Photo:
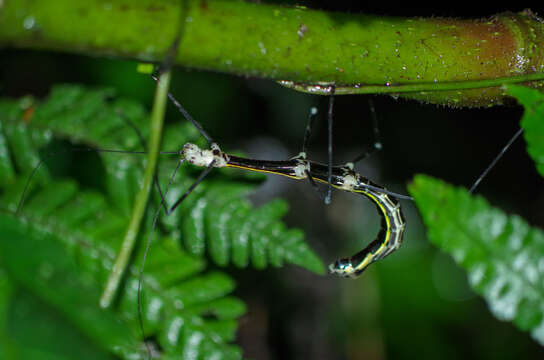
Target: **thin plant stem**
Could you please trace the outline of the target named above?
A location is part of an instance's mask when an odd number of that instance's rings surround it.
[[[168,89],[171,78],[171,71],[160,74],[157,84],[151,116],[151,132],[149,142],[149,152],[148,152],[142,188],[136,197],[130,221],[117,257],[101,297],[100,302],[100,306],[104,308],[109,307],[114,299],[130,259],[139,231],[153,182],[161,140],[163,126],[163,122],[168,96]]]

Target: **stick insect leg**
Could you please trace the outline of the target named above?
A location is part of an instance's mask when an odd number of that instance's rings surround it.
[[[193,125],[199,132],[208,142],[210,145],[215,144],[217,144],[215,142],[211,137],[203,128],[189,113],[177,100],[169,91],[168,93],[168,97],[172,103],[173,103],[176,108],[184,117],[185,118],[193,124]],[[158,80],[157,79],[154,75],[153,78],[156,82]]]
[[[368,102],[372,120],[373,124],[374,143],[372,148],[363,152],[348,163],[353,165],[366,158],[373,154],[373,153],[382,149],[381,137],[380,135],[377,116],[373,100],[369,98]]]
[[[333,84],[330,88],[330,92],[328,112],[328,117],[327,115],[328,121],[328,185],[327,194],[324,200],[325,204],[330,204],[331,200],[332,192],[332,188],[331,183],[332,179],[333,145],[332,130],[333,132],[333,113],[334,101],[335,85]]]
[[[150,247],[153,233],[155,229],[161,211],[164,207],[165,215],[170,215],[182,202],[210,172],[213,168],[215,163],[214,159],[203,172],[199,176],[195,181],[175,203],[170,207],[167,205],[166,198],[168,192],[181,165],[186,160],[182,158],[178,163],[163,194],[160,188],[157,176],[155,174],[155,181],[157,185],[161,199],[161,203],[154,215],[151,228],[145,247],[139,274],[138,282],[137,299],[138,316],[140,328],[142,333],[142,337],[145,338],[145,330],[143,321],[142,306],[142,299],[143,277],[145,267],[145,263]],[[183,109],[188,116],[188,118],[198,130],[200,126],[185,110],[169,92],[168,96],[175,103],[178,110]],[[151,347],[146,342],[146,348],[148,353],[148,357],[151,358]],[[201,134],[205,133],[203,128]]]
[[[171,92],[168,92],[168,98],[176,108],[182,115],[182,116],[190,122],[208,142],[211,146],[212,144],[216,144],[212,137],[205,131],[198,121],[196,121],[184,107],[177,100]],[[153,74],[152,77],[155,82],[158,82],[158,77]]]
[[[304,157],[302,158],[306,159],[307,151],[312,129],[315,121],[316,116],[318,112],[317,108],[315,107],[311,107],[306,128],[305,130],[305,134],[303,140],[302,150],[299,156]]]
[[[368,101],[373,123],[373,127],[374,143],[372,148],[364,152],[349,162],[343,165],[353,170],[356,163],[364,159],[373,154],[373,153],[382,149],[381,137],[380,135],[377,116],[374,105],[374,103],[370,97]],[[400,194],[381,188],[368,184],[367,183],[366,187],[371,190],[387,194],[396,197],[397,199],[410,200],[414,201],[412,197],[408,195]]]
[[[312,129],[315,121],[316,116],[318,112],[317,107],[311,107],[310,111],[303,141],[302,150],[297,157],[298,158],[303,160],[307,160],[307,151]],[[313,178],[309,170],[304,170],[310,184],[314,189],[320,197],[322,201],[325,201],[325,197],[319,192],[319,188],[317,184]]]
[[[168,92],[168,97],[175,107],[181,113],[183,117],[192,123],[193,125],[199,132],[208,142],[211,145],[216,144],[215,142],[203,128],[190,114],[177,100],[172,93]],[[169,209],[168,208],[165,201],[164,202],[164,197],[161,191],[160,186],[157,187],[161,196],[161,204],[164,208],[167,215],[169,215],[179,204],[184,199],[181,199]],[[197,180],[191,190],[203,179],[198,178],[201,180]],[[156,76],[152,75],[153,79],[156,81],[158,80]],[[190,193],[185,193],[185,198]],[[204,176],[210,171],[208,170]]]
[[[318,111],[316,107],[312,107],[309,114],[308,119],[307,125],[305,130],[305,134],[303,140],[302,150],[298,156],[298,158],[305,160],[307,159],[307,151],[310,137],[314,122]],[[305,173],[311,185],[319,194],[319,190],[317,185],[312,176],[309,170],[305,170]]]
[[[141,310],[142,306],[142,298],[143,276],[147,257],[151,244],[152,236],[154,232],[161,210],[164,209],[166,215],[170,215],[181,203],[197,186],[213,168],[215,161],[212,161],[209,165],[200,175],[197,179],[176,202],[171,208],[168,208],[166,197],[178,171],[185,159],[181,158],[178,162],[163,193],[160,186],[157,174],[155,174],[154,181],[157,187],[161,200],[160,204],[153,217],[151,229],[147,239],[141,264],[139,274],[137,296],[138,319],[143,338],[145,338],[145,331],[143,319],[143,315]],[[152,352],[148,343],[146,343],[146,347],[149,359],[151,356]],[[145,149],[145,142],[142,137],[142,144]]]
[[[328,141],[329,145],[328,152],[329,156],[328,167],[329,174],[328,181],[328,188],[327,193],[324,197],[320,196],[325,204],[329,204],[331,200],[331,186],[330,186],[332,174],[332,121],[334,97],[334,85],[331,88],[331,96],[329,99],[328,122],[328,130],[329,136]],[[307,151],[310,137],[317,113],[318,113],[317,108],[311,107],[309,116],[304,136],[302,150],[298,157],[304,160],[307,160]],[[312,187],[319,193],[319,189],[309,170],[306,170],[305,173]]]
[[[305,170],[305,173],[308,179],[311,186],[316,190],[318,195],[322,195],[319,193],[319,189],[317,184],[313,178],[310,172],[311,171]],[[324,201],[326,199],[322,196],[319,197]]]
[[[143,315],[141,310],[142,302],[142,292],[143,276],[144,272],[145,264],[151,243],[152,235],[156,227],[157,222],[163,205],[166,213],[168,210],[165,198],[170,188],[181,165],[181,164],[186,160],[181,158],[171,176],[168,184],[165,190],[164,194],[159,190],[161,198],[161,203],[155,212],[153,217],[151,229],[148,238],[144,252],[142,262],[139,273],[137,296],[138,319],[143,338],[145,338],[145,333],[143,319]],[[151,353],[151,349],[146,342],[146,346],[149,356]],[[157,177],[154,178],[157,180]],[[158,180],[156,183],[158,184]]]
[[[215,160],[213,160],[208,166],[199,176],[195,181],[185,192],[170,208],[167,212],[166,214],[169,215],[179,206],[182,202],[196,187],[210,172],[213,168],[215,164]]]
[[[199,176],[195,181],[175,203],[173,206],[168,209],[168,205],[166,203],[166,197],[171,186],[180,167],[185,160],[186,159],[180,159],[170,178],[169,182],[165,189],[164,194],[161,194],[161,204],[157,209],[153,217],[152,226],[147,239],[141,266],[139,272],[139,276],[137,296],[138,318],[142,334],[145,339],[145,333],[143,319],[143,315],[141,311],[142,301],[142,293],[143,277],[146,259],[149,252],[153,233],[155,229],[161,211],[164,207],[166,215],[170,215],[182,202],[210,172],[214,168],[215,160],[211,162],[208,166]],[[147,351],[150,351],[149,346]]]

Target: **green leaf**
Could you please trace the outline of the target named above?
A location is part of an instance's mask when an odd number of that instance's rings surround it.
[[[417,175],[409,188],[421,213],[428,230],[429,240],[454,257],[455,261],[468,271],[469,281],[474,290],[485,298],[492,312],[497,318],[514,322],[520,329],[531,332],[534,339],[544,345],[544,264],[544,235],[541,230],[532,228],[518,216],[508,216],[499,210],[492,207],[480,196],[471,197],[467,191],[461,188],[455,188],[431,177]]]
[[[48,306],[26,291],[19,289],[12,297],[9,310],[9,317],[6,323],[6,338],[11,346],[11,354],[1,358],[4,359],[26,359],[30,360],[39,359],[79,359],[83,360],[100,359],[115,359],[113,355],[101,350],[71,324],[67,321],[53,308]]]
[[[57,239],[53,239],[53,234],[48,234],[33,227],[30,223],[26,224],[13,216],[3,215],[0,218],[0,262],[6,270],[13,281],[22,286],[65,316],[83,333],[103,348],[120,355],[119,350],[135,348],[134,343],[135,336],[115,317],[113,313],[100,310],[96,305],[100,294],[100,288],[93,284],[87,273],[79,273],[77,266]]]
[[[536,163],[537,170],[544,177],[544,92],[527,87],[516,85],[508,85],[506,88],[509,95],[514,96],[525,109],[521,124],[524,130],[524,136],[527,143],[528,152]]]

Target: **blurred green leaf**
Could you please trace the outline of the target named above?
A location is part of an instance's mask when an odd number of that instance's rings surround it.
[[[521,124],[524,130],[524,136],[527,143],[528,151],[535,162],[537,169],[542,176],[544,176],[544,92],[524,86],[514,85],[508,85],[506,88],[509,95],[514,96],[525,109]]]
[[[113,355],[101,350],[71,324],[67,321],[53,308],[48,306],[26,291],[20,289],[12,298],[9,314],[6,325],[6,336],[12,348],[12,353],[2,358],[7,359],[29,360],[40,359],[79,359],[83,360],[100,359],[115,359]],[[90,311],[95,312],[95,308]]]
[[[520,329],[531,332],[534,339],[544,345],[544,284],[541,280],[544,276],[544,234],[539,229],[531,228],[519,216],[507,216],[499,210],[491,207],[481,196],[471,197],[467,191],[461,188],[455,188],[430,177],[420,175],[415,177],[414,181],[409,188],[421,213],[428,230],[429,240],[453,256],[456,262],[468,271],[471,286],[487,300],[490,309],[497,318],[514,322]]]
[[[110,352],[120,354],[126,350],[135,348],[135,335],[115,317],[113,313],[99,309],[96,305],[100,292],[100,288],[93,284],[88,273],[79,271],[74,261],[69,255],[53,234],[44,232],[33,227],[30,223],[26,224],[14,216],[6,215],[0,215],[0,262],[6,270],[12,280],[54,308],[60,313],[70,319],[73,325],[77,327],[79,331]],[[13,312],[22,310],[12,309],[12,316],[18,316]],[[20,322],[15,321],[13,326],[18,326]]]

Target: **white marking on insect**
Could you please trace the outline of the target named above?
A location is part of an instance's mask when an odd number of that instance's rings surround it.
[[[217,168],[224,167],[227,165],[228,159],[227,155],[221,151],[218,145],[212,143],[211,149],[200,149],[196,144],[188,143],[184,145],[182,153],[188,162],[196,166],[207,167],[215,160],[215,161],[213,166]]]
[[[307,176],[307,174],[306,173],[310,171],[310,165],[308,161],[300,161],[300,163],[296,166],[294,168],[295,176],[298,178],[306,178]]]
[[[357,179],[354,175],[350,174],[348,174],[343,176],[343,184],[341,188],[349,191],[354,189],[358,182],[357,183]]]

